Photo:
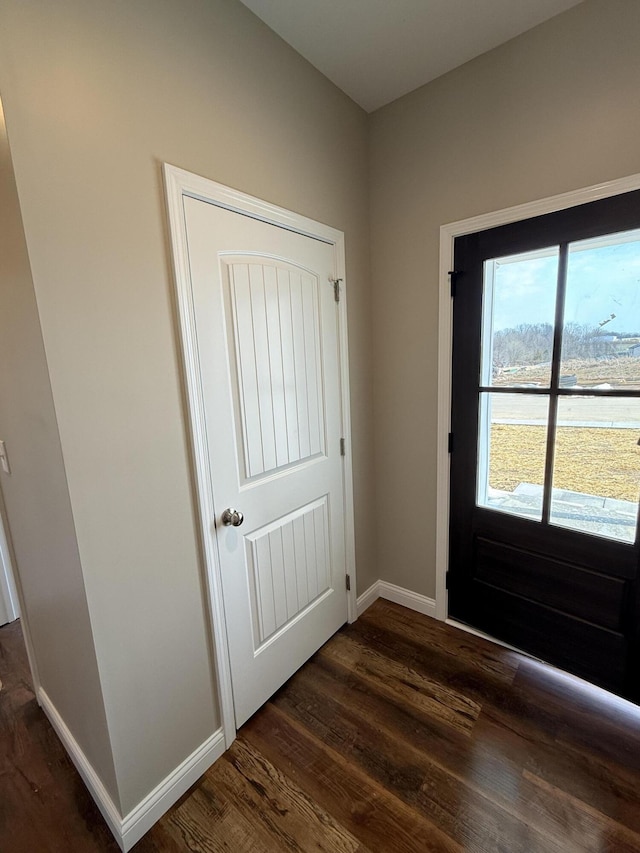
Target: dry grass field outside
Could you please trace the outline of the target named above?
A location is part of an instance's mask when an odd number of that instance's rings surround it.
[[[558,427],[556,445],[554,487],[577,492],[635,502],[638,498],[640,479],[640,448],[637,443],[639,436],[638,430],[628,429],[579,427]],[[521,482],[543,485],[546,448],[546,426],[506,424],[491,424],[491,448],[489,482],[492,488],[511,492]]]

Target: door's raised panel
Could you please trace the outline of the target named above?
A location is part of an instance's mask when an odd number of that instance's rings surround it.
[[[548,607],[498,589],[474,578],[472,589],[475,606],[473,625],[478,628],[559,667],[566,669],[614,692],[620,692],[624,687],[629,643],[621,633],[603,628]]]
[[[624,580],[586,569],[582,566],[550,558],[519,547],[477,536],[475,543],[475,578],[497,589],[516,594],[524,598],[612,630],[621,630],[626,584]]]
[[[255,641],[254,646],[256,650],[277,631],[300,614],[329,589],[331,576],[330,561],[328,511],[328,496],[319,499],[246,536],[248,567]]]
[[[318,278],[307,271],[272,260],[253,258],[248,262],[236,259],[225,262],[231,309],[232,335],[239,416],[245,481],[249,481],[325,453],[325,425]]]

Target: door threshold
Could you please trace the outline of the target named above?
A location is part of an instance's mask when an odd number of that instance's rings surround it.
[[[540,663],[551,666],[548,662],[536,657],[530,653],[509,644],[493,636],[471,626],[467,624],[448,617],[444,620],[446,624],[498,645],[509,650],[522,655]]]
[[[604,687],[593,683],[578,675],[555,665],[524,650],[511,645],[495,637],[469,625],[451,618],[447,618],[444,623],[460,630],[488,641],[520,655],[552,672],[558,676],[578,683],[591,694],[603,694],[609,700],[619,703],[621,707],[633,709],[635,713],[640,714],[639,704]]]

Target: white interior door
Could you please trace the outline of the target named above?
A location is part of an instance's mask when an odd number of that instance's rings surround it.
[[[344,469],[341,442],[343,424],[338,309],[331,280],[336,268],[335,245],[194,198],[184,197],[184,215],[208,459],[215,510],[208,532],[217,539],[231,670],[236,726],[240,725],[347,620]],[[223,524],[223,512],[228,509],[241,513],[232,518],[239,526]]]

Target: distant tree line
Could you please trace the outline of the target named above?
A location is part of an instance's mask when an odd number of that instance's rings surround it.
[[[553,325],[546,323],[525,324],[495,332],[493,342],[493,366],[499,368],[515,365],[527,366],[551,361],[553,345]],[[584,324],[568,323],[564,328],[562,359],[586,359],[612,357],[620,350],[615,347],[612,337],[633,337],[628,334],[618,336],[615,332]]]

